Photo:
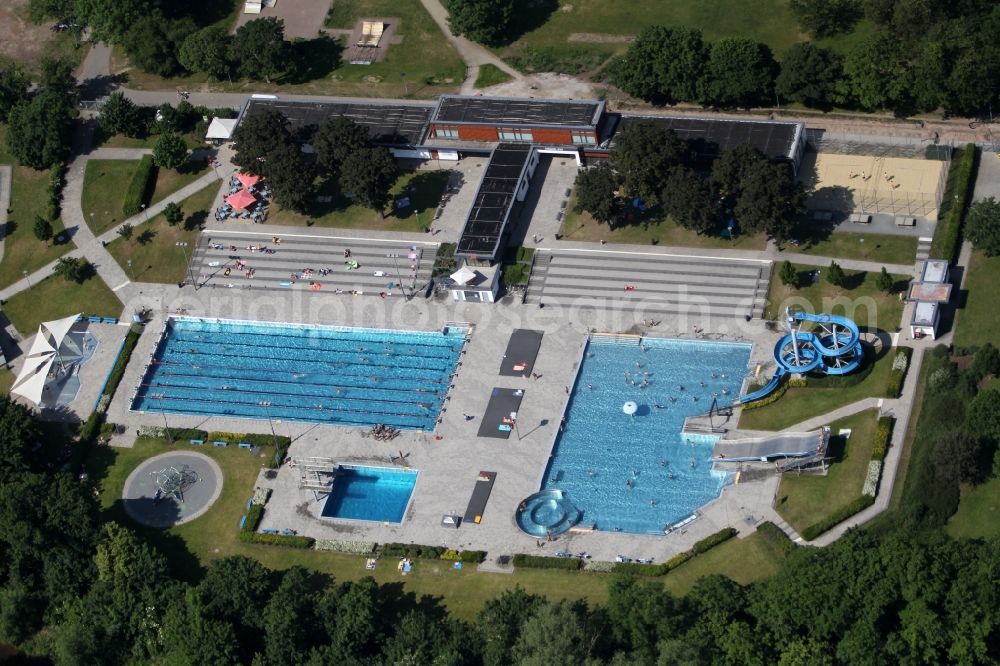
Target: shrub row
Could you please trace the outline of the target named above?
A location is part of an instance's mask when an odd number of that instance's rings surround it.
[[[666,564],[652,564],[628,562],[626,563],[616,563],[611,572],[618,573],[624,573],[628,574],[653,577],[665,575],[669,570]]]
[[[875,435],[871,459],[877,461],[884,461],[885,456],[889,445],[893,424],[893,418],[888,416],[883,416],[878,419]]]
[[[122,211],[127,218],[136,215],[140,212],[142,205],[146,203],[151,193],[156,168],[151,155],[145,155],[140,159],[138,167],[134,173],[126,191]]]
[[[246,514],[246,519],[240,529],[243,533],[252,533],[256,531],[259,526],[264,514],[264,506],[259,504],[251,504],[251,505]]]
[[[901,395],[902,390],[909,367],[912,354],[912,349],[909,347],[898,347],[893,357],[893,366],[888,379],[885,393],[885,397],[894,399]],[[904,359],[905,361],[897,359]]]
[[[168,431],[171,439],[176,440],[181,440],[185,441],[192,440],[199,440],[206,441],[208,436],[208,432],[199,429],[181,428],[169,428]]]
[[[948,178],[949,186],[946,190],[942,202],[942,208],[946,208],[943,218],[939,220],[930,251],[930,257],[955,262],[961,242],[962,223],[970,199],[972,182],[979,152],[975,144],[969,143],[961,150],[959,155],[952,164]]]
[[[875,498],[871,496],[861,495],[837,511],[823,519],[803,529],[800,534],[804,540],[810,541],[847,519],[874,504]]]
[[[721,530],[707,537],[702,539],[695,543],[691,550],[695,554],[702,554],[735,536],[737,532],[736,528],[729,527]]]
[[[757,400],[740,405],[743,410],[750,410],[760,408],[772,404],[782,397],[789,387],[789,381],[784,381],[777,389],[767,396]]]
[[[267,534],[255,532],[241,532],[240,537],[241,541],[249,543],[283,546],[292,548],[309,549],[313,547],[315,541],[310,537],[293,535],[271,534]]]
[[[132,326],[129,330],[118,357],[102,393],[105,396],[113,396],[122,378],[128,362],[141,334],[141,327]]]
[[[65,185],[65,176],[69,166],[64,162],[59,162],[50,169],[50,174],[49,181],[47,185],[47,216],[49,220],[55,220],[59,218],[61,214],[62,192]]]
[[[416,544],[389,543],[382,546],[381,555],[388,557],[404,557],[426,559],[438,559],[450,561],[458,561],[477,564],[483,561],[486,555],[486,551],[470,550],[458,551],[441,547]]]
[[[515,568],[519,567],[528,568],[547,569],[578,570],[582,567],[582,560],[575,558],[561,558],[529,555],[521,553],[514,555],[512,562]]]
[[[757,526],[757,533],[767,542],[781,553],[786,556],[796,549],[796,544],[789,538],[787,534],[771,521],[765,521]]]

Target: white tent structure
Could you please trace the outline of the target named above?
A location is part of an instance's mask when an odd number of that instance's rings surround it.
[[[237,123],[237,119],[226,119],[213,117],[208,128],[205,136],[206,140],[230,140],[233,132]]]
[[[477,278],[476,273],[468,268],[468,267],[464,265],[457,271],[449,276],[456,284],[463,285],[467,285]]]
[[[74,360],[83,354],[77,343],[68,336],[70,330],[79,318],[79,313],[62,319],[41,323],[19,374],[12,387],[11,392],[22,396],[37,404],[41,403],[43,392],[53,366],[57,364],[61,367],[66,360]]]

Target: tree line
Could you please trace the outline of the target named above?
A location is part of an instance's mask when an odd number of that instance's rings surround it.
[[[318,184],[332,186],[343,193],[349,193],[355,202],[383,214],[391,198],[390,190],[399,176],[399,169],[390,151],[383,147],[372,145],[368,129],[343,116],[332,118],[319,127],[310,141],[315,153],[314,159],[304,153],[290,130],[288,119],[276,109],[267,109],[243,118],[233,135],[236,154],[232,161],[245,170],[269,179],[275,201],[285,207],[306,213]]]
[[[379,586],[371,577],[348,583],[297,566],[274,572],[251,558],[236,556],[217,559],[200,572],[182,571],[127,527],[101,518],[93,482],[67,469],[68,449],[43,434],[30,411],[5,397],[0,400],[0,636],[23,652],[11,662],[65,665],[185,664],[320,665],[431,664],[444,666],[663,665],[685,664],[986,663],[1000,659],[1000,540],[956,541],[927,528],[919,515],[879,533],[852,531],[828,549],[779,546],[790,553],[775,576],[745,587],[717,574],[700,579],[685,597],[673,596],[658,580],[610,574],[605,604],[549,600],[516,588],[488,600],[471,620],[451,616],[438,597],[418,597],[393,584]]]
[[[747,38],[726,38],[709,43],[698,30],[677,26],[651,26],[644,29],[623,55],[608,68],[612,80],[626,93],[659,104],[686,102],[715,107],[760,107],[792,101],[824,110],[835,106],[870,111],[889,109],[901,115],[944,109],[945,113],[984,117],[997,104],[1000,91],[1000,48],[995,37],[1000,29],[1000,6],[986,0],[800,0],[790,3],[799,20],[814,36],[823,37],[851,30],[862,15],[874,23],[877,29],[848,48],[845,55],[812,42],[795,44],[781,55],[780,64],[767,46]]]
[[[612,227],[627,223],[640,207],[669,216],[682,226],[701,234],[715,234],[727,226],[748,233],[762,232],[779,241],[789,238],[799,216],[805,212],[805,193],[788,163],[772,161],[748,143],[727,151],[709,165],[697,159],[690,147],[671,130],[653,123],[627,124],[616,135],[609,161],[581,170],[576,179],[576,210],[589,212],[598,222],[607,223]]]

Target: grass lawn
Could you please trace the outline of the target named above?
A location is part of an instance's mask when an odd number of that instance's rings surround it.
[[[975,487],[964,487],[958,510],[948,523],[946,530],[953,538],[988,538],[1000,536],[1000,478],[995,477]]]
[[[679,226],[670,219],[636,223],[610,230],[608,225],[599,223],[587,212],[574,213],[575,193],[569,201],[560,233],[565,240],[595,242],[604,240],[610,243],[691,247],[702,248],[732,248],[750,250],[763,250],[766,246],[766,237],[762,234],[751,236],[738,236],[733,242],[720,236],[703,236]]]
[[[909,280],[909,276],[897,275],[892,276],[896,283],[891,294],[886,294],[876,287],[877,273],[845,270],[847,286],[841,287],[830,284],[825,278],[826,268],[793,264],[799,275],[800,288],[782,284],[779,278],[780,262],[774,268],[764,314],[766,319],[783,319],[785,307],[790,306],[813,311],[844,315],[854,320],[861,327],[876,328],[892,333],[899,328],[904,304],[898,297],[905,290]],[[820,274],[818,281],[812,282],[809,275],[818,270]]]
[[[16,166],[16,160],[7,151],[6,136],[7,126],[0,123],[0,164],[12,165],[11,201],[7,224],[3,234],[3,255],[0,264],[0,288],[5,287],[23,278],[23,271],[32,272],[71,250],[73,246],[68,242],[57,244],[39,241],[34,235],[33,226],[36,216],[45,216],[47,212],[47,187],[51,172]],[[64,229],[62,219],[52,221],[54,233],[58,236]]]
[[[300,72],[277,79],[270,84],[260,81],[210,81],[204,73],[166,79],[134,69],[129,70],[127,86],[132,89],[155,90],[180,88],[225,92],[297,94],[432,99],[443,93],[456,92],[464,79],[466,69],[464,63],[418,0],[354,0],[345,3],[339,0],[331,7],[326,24],[330,28],[352,28],[358,19],[374,17],[395,17],[399,19],[394,36],[398,43],[391,44],[384,59],[369,65],[352,65],[340,60],[344,43],[325,39],[300,40],[292,42],[293,59],[305,64]],[[127,61],[117,46],[112,64],[117,72]]]
[[[135,138],[117,134],[108,135],[98,126],[94,131],[92,138],[92,147],[125,148],[145,148],[152,149],[155,145],[159,135],[152,135],[142,138]],[[189,149],[205,148],[204,137],[197,136],[192,132],[181,135]]]
[[[475,88],[484,88],[510,81],[513,78],[508,74],[494,65],[488,63],[481,66],[474,84]]]
[[[203,161],[191,161],[180,170],[157,168],[156,183],[150,201],[150,205],[155,204],[201,177],[209,171],[210,167]],[[217,182],[214,189],[219,189]]]
[[[832,433],[830,451],[833,461],[826,476],[806,474],[798,475],[792,472],[783,474],[779,487],[775,504],[776,510],[794,529],[800,531],[847,505],[861,494],[872,452],[878,410],[871,409],[831,423]],[[851,429],[852,433],[846,440],[836,434],[842,429]]]
[[[742,412],[739,423],[740,428],[759,430],[780,430],[868,397],[883,397],[891,370],[893,353],[885,353],[877,360],[869,375],[856,385],[842,388],[817,388],[813,387],[789,388],[779,400],[767,406]]]
[[[958,312],[955,343],[960,346],[982,345],[987,342],[997,345],[1000,340],[1000,312],[996,308],[996,294],[995,290],[1000,282],[1000,257],[987,257],[980,251],[973,252],[966,283],[968,294],[964,307]]]
[[[449,172],[442,170],[422,170],[404,173],[391,190],[394,199],[403,196],[410,198],[411,205],[399,211],[388,212],[383,219],[375,210],[352,204],[335,192],[328,193],[334,199],[327,203],[315,204],[309,215],[302,214],[273,205],[274,211],[268,215],[267,222],[271,224],[367,229],[408,232],[419,232],[428,229],[447,184]],[[326,193],[321,188],[320,197]]]
[[[849,232],[833,233],[811,236],[801,230],[796,232],[802,246],[797,248],[786,245],[788,251],[814,255],[879,262],[887,264],[912,264],[915,260],[918,239],[914,237],[879,234],[865,234]]]
[[[169,225],[162,214],[156,216],[147,223],[138,226],[132,238],[128,240],[117,238],[107,245],[107,249],[123,269],[128,271],[127,262],[131,260],[135,280],[145,282],[176,284],[184,278],[187,267],[183,250],[175,245],[178,241],[188,243],[186,250],[188,259],[194,250],[201,227],[210,213],[218,185],[213,183],[180,203],[186,219],[175,226]]]
[[[549,570],[519,569],[513,575],[478,573],[473,566],[456,572],[448,562],[418,560],[412,573],[404,578],[397,573],[394,560],[381,560],[374,572],[365,571],[363,558],[353,555],[313,551],[304,551],[244,543],[238,540],[238,523],[260,469],[260,460],[239,449],[207,447],[197,449],[214,458],[223,470],[223,489],[220,498],[206,514],[190,523],[165,531],[133,527],[169,556],[175,575],[188,580],[197,580],[201,565],[218,558],[239,554],[254,558],[273,569],[284,569],[297,565],[330,574],[338,581],[355,580],[371,574],[381,584],[401,584],[405,592],[442,598],[450,611],[462,619],[471,619],[487,600],[517,585],[553,599],[585,599],[591,603],[605,603],[610,579],[609,575]],[[776,570],[780,559],[761,538],[752,536],[744,540],[734,539],[678,568],[662,579],[667,588],[679,594],[686,593],[698,578],[709,573],[723,573],[744,584],[770,575]],[[142,438],[130,449],[98,448],[88,463],[89,472],[100,484],[100,497],[107,517],[132,525],[122,509],[121,492],[127,475],[144,460],[170,448],[166,441]]]
[[[123,304],[99,276],[95,274],[80,284],[70,282],[59,276],[54,275],[46,278],[30,288],[17,294],[4,303],[4,312],[23,337],[31,336],[42,322],[64,317],[80,312],[107,317],[121,317]]]
[[[125,196],[130,182],[139,164],[139,160],[88,160],[86,167],[81,202],[85,220],[96,237],[126,219],[122,211]]]

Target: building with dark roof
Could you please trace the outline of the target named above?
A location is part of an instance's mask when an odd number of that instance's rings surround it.
[[[797,173],[805,146],[804,123],[787,121],[752,120],[698,117],[609,114],[608,128],[610,137],[600,147],[609,151],[614,147],[614,135],[630,124],[651,123],[674,131],[694,152],[698,159],[708,161],[716,159],[723,153],[745,143],[751,144],[770,159],[790,162]]]
[[[319,127],[329,119],[340,116],[346,117],[367,128],[375,144],[390,147],[410,147],[420,145],[424,139],[428,121],[435,106],[430,103],[395,103],[339,101],[332,102],[295,101],[269,98],[263,99],[251,97],[243,108],[238,121],[267,109],[279,110],[289,121],[289,128],[295,140],[303,144],[309,144]]]
[[[561,100],[528,98],[442,95],[432,113],[427,134],[427,140],[487,142],[518,142],[548,145],[598,145],[605,116],[605,102],[592,100]]]
[[[500,260],[509,235],[512,212],[518,202],[523,202],[526,196],[530,179],[539,160],[537,152],[530,145],[501,143],[493,150],[479,185],[456,248],[455,255],[466,258],[472,264],[490,264]]]

